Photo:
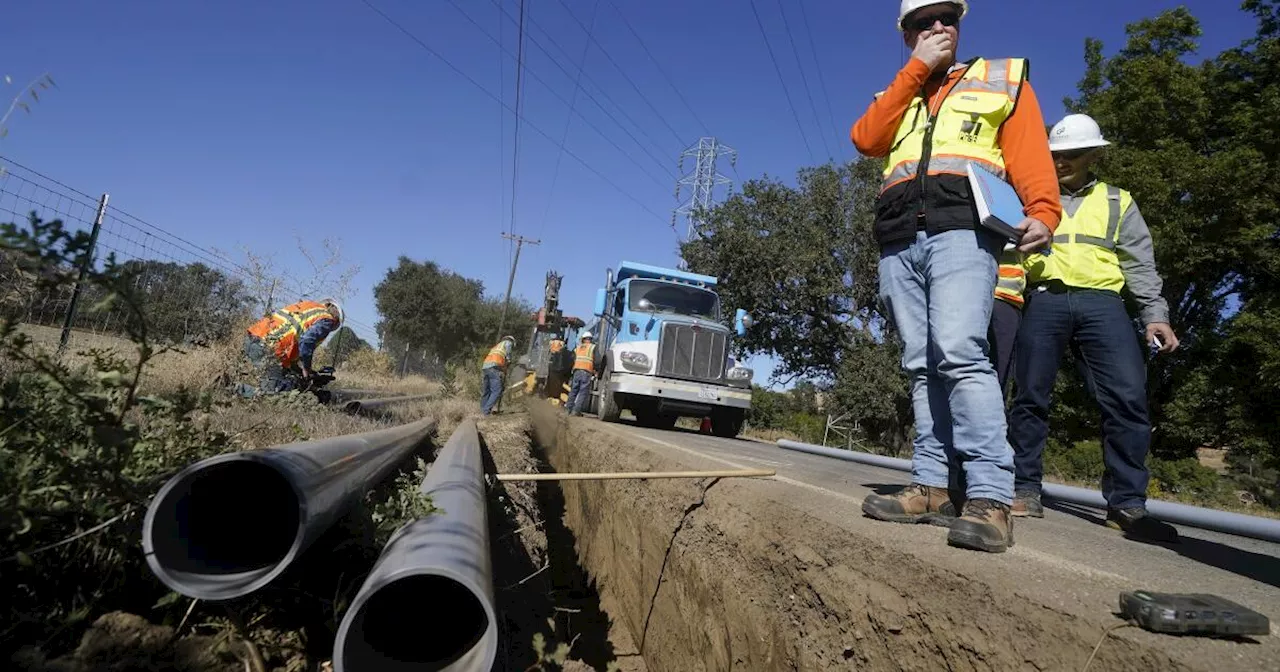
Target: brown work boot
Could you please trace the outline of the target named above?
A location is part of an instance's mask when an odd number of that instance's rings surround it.
[[[1013,524],[1009,506],[991,499],[971,499],[966,502],[961,516],[952,523],[948,538],[948,544],[959,547],[995,553],[1003,552],[1014,543],[1012,531]]]
[[[1029,517],[1044,518],[1044,510],[1041,498],[1041,493],[1033,491],[1027,490],[1025,491],[1016,491],[1011,509],[1011,515],[1018,517]]]
[[[954,519],[956,509],[952,503],[947,489],[922,485],[914,483],[891,495],[872,494],[865,499],[862,506],[863,513],[872,518],[889,522],[912,523],[934,522],[941,518],[948,519],[944,526]]]

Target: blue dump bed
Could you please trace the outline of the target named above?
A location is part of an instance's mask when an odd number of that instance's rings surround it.
[[[622,261],[617,272],[617,281],[635,278],[673,281],[691,284],[709,289],[714,288],[717,284],[717,278],[710,276],[626,261]]]

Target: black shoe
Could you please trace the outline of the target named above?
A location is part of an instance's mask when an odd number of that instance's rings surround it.
[[[1044,518],[1044,512],[1040,492],[1027,490],[1023,491],[1016,491],[1013,503],[1011,507],[1011,515],[1018,517],[1031,517]]]
[[[1108,509],[1106,526],[1123,531],[1126,535],[1138,540],[1171,543],[1176,543],[1179,539],[1178,532],[1173,526],[1150,517],[1145,507],[1141,506],[1121,509]]]

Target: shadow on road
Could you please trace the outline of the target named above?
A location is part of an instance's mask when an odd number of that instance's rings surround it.
[[[1156,543],[1127,538],[1138,543],[1145,543],[1170,549],[1191,560],[1227,571],[1249,579],[1275,587],[1280,587],[1280,558],[1237,548],[1216,542],[1182,535],[1179,543],[1169,544]],[[1093,509],[1059,501],[1045,500],[1045,507],[1067,514],[1097,525],[1105,525],[1105,517]]]

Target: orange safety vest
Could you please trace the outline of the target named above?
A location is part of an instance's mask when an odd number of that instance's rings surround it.
[[[492,364],[500,370],[505,370],[507,363],[507,341],[503,340],[491,348],[483,361],[482,368],[488,368],[487,365]]]
[[[590,373],[594,374],[594,359],[595,343],[586,343],[578,346],[575,350],[575,359],[573,368],[575,371],[580,370],[584,370]]]
[[[999,267],[998,272],[997,285],[994,292],[995,299],[1003,300],[1019,308],[1024,305],[1024,291],[1026,286],[1025,271],[1021,263],[1011,264],[1002,263]]]
[[[324,305],[314,301],[304,300],[275,311],[270,315],[263,318],[249,328],[247,333],[260,339],[274,350],[276,357],[284,368],[290,367],[300,358],[299,347],[302,335],[312,326],[323,319],[336,320]]]

